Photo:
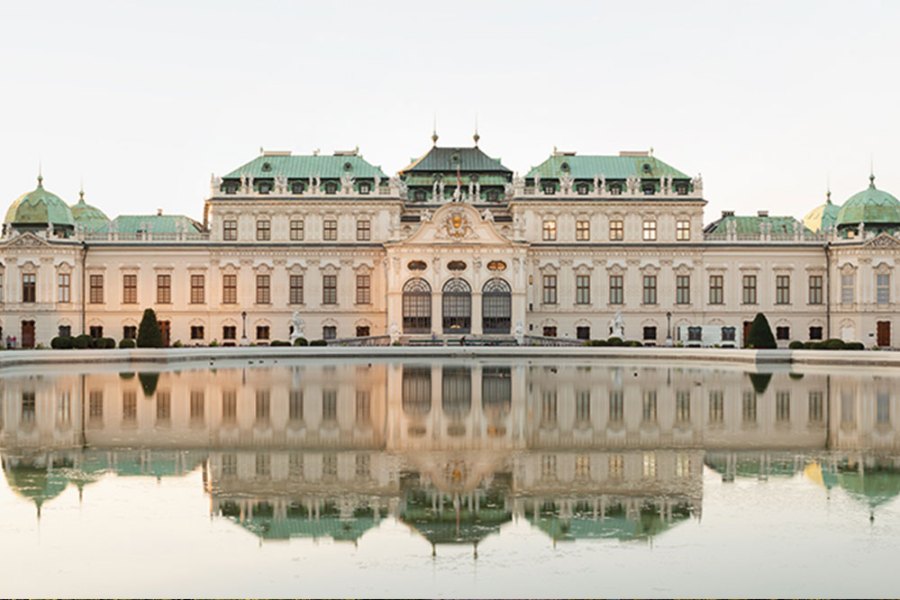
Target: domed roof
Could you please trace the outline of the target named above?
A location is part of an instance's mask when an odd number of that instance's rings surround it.
[[[814,232],[824,231],[834,227],[841,207],[840,205],[836,205],[831,202],[831,194],[829,190],[827,194],[827,198],[825,203],[811,210],[803,219],[804,226]]]
[[[874,184],[875,176],[870,175],[870,184],[868,188],[850,197],[843,206],[838,213],[836,223],[837,227],[846,226],[853,226],[863,223],[867,225],[872,224],[900,224],[900,201],[891,194],[877,189]]]
[[[55,226],[74,227],[74,220],[71,210],[65,202],[54,194],[44,189],[42,184],[43,178],[38,175],[38,185],[33,191],[23,194],[9,208],[4,222],[15,225],[36,226],[46,226],[50,224]]]
[[[100,209],[90,205],[84,201],[84,191],[79,191],[79,201],[70,208],[75,222],[86,231],[92,232],[105,230],[108,227],[110,220]]]

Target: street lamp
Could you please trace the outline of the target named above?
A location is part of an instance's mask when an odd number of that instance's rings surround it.
[[[667,329],[666,346],[669,347],[673,346],[672,334],[671,325],[671,321],[672,313],[668,310],[666,314],[667,320]]]
[[[241,346],[249,346],[249,341],[247,335],[246,322],[247,314],[246,310],[241,312],[242,322],[242,331]]]

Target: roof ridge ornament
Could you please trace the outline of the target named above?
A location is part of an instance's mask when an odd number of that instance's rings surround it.
[[[436,147],[437,142],[439,138],[439,137],[436,130],[436,113],[433,117],[433,132],[431,138],[434,146]]]
[[[473,138],[476,149],[477,148],[479,143],[480,137],[478,129],[478,118],[476,113],[475,122],[475,126]]]

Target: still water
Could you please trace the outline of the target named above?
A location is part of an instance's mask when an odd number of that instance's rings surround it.
[[[412,362],[255,361],[139,368],[133,365],[6,371],[0,380],[0,449],[4,474],[0,489],[0,596],[553,596],[666,595],[896,596],[900,590],[895,573],[900,539],[900,378],[893,371],[866,370],[748,373],[745,367],[722,365],[677,367],[574,361],[426,361]]]

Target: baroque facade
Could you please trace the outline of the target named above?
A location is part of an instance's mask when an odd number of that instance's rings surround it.
[[[213,177],[201,223],[181,215],[123,215],[111,219],[81,198],[71,206],[44,188],[42,179],[8,209],[0,242],[0,326],[6,344],[31,348],[58,335],[134,338],[143,308],[155,308],[168,344],[264,344],[298,335],[313,339],[422,343],[438,340],[496,343],[607,338],[614,334],[646,344],[741,344],[748,325],[758,311],[766,314],[780,344],[834,337],[880,347],[900,346],[894,321],[900,289],[893,271],[900,253],[900,201],[873,184],[839,206],[828,200],[801,220],[760,212],[752,217],[727,213],[705,225],[702,180],[674,168],[648,152],[623,152],[615,156],[589,156],[557,151],[521,178],[477,146],[439,147],[435,135],[433,148],[391,177],[355,151],[303,156],[268,151],[221,177]]]

